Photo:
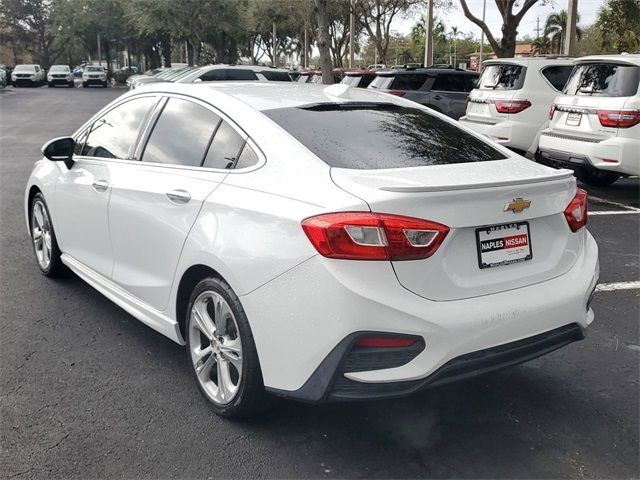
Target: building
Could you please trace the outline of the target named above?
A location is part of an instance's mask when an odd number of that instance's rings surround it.
[[[524,44],[516,44],[514,56],[516,58],[529,57],[534,56],[534,49],[532,44],[528,43]],[[479,71],[479,66],[480,52],[474,52],[469,55],[469,70],[475,71]],[[489,59],[493,59],[497,57],[493,51],[487,51],[483,53],[483,61]]]

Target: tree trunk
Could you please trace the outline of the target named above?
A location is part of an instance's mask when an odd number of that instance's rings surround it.
[[[322,80],[323,84],[334,84],[333,70],[329,45],[329,40],[327,16],[327,0],[315,0],[315,10],[318,26],[318,39],[317,43],[320,54],[320,59],[322,74]]]
[[[191,40],[187,40],[187,62],[189,66],[194,66],[194,50],[193,43]]]
[[[171,65],[171,38],[169,34],[164,34],[162,37],[161,42],[162,54],[164,58],[164,66],[170,69]]]

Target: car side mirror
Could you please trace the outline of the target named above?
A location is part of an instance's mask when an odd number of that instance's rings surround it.
[[[73,156],[75,148],[75,140],[70,137],[61,137],[50,140],[42,148],[42,154],[48,159],[56,162],[60,161],[64,162],[67,167],[71,168],[73,161]]]

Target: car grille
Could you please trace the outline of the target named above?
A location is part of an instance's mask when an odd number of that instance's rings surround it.
[[[16,74],[16,77],[21,78],[28,78],[33,74]]]
[[[63,74],[52,74],[52,77],[55,78],[64,78],[67,76]]]

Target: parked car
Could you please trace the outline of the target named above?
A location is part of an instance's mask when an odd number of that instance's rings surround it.
[[[305,70],[301,70],[296,82],[301,83],[312,83],[313,81],[314,76],[317,72],[315,70],[303,69]]]
[[[342,84],[346,84],[352,87],[367,88],[372,81],[375,77],[375,70],[353,70],[345,72],[344,77],[341,82]]]
[[[562,90],[573,69],[573,60],[568,58],[528,57],[530,58],[502,58],[484,62],[478,85],[469,95],[465,115],[459,119],[462,124],[524,155],[532,157],[537,153],[540,133],[548,125],[548,109],[553,100]]]
[[[444,69],[432,68],[421,68],[419,69],[383,70],[376,71],[376,76],[367,88],[379,90],[414,101],[456,119],[460,118],[464,114],[466,106],[466,99],[470,91],[474,88],[479,75],[478,73],[451,68]]]
[[[173,82],[183,77],[196,70],[199,67],[187,66],[182,67],[171,68],[151,76],[141,76],[135,79],[130,83],[129,87],[130,91],[144,84],[163,82]]]
[[[213,84],[158,83],[119,96],[69,137],[54,139],[43,147],[44,159],[37,161],[26,186],[24,208],[37,266],[44,275],[56,276],[64,265],[138,319],[179,344],[186,344],[186,357],[200,391],[219,415],[243,415],[262,405],[264,393],[313,402],[397,397],[431,386],[525,361],[580,339],[595,316],[589,305],[598,279],[597,245],[587,230],[587,198],[569,171],[552,169],[526,159],[420,104],[370,90],[335,85],[304,88],[285,82],[220,82]]]
[[[4,88],[7,86],[8,80],[8,73],[5,65],[0,65],[0,88]]]
[[[206,82],[213,81],[278,81],[291,82],[291,78],[287,69],[281,69],[264,66],[216,64],[216,65],[203,66],[193,71],[176,81],[180,83]]]
[[[575,67],[561,95],[556,98],[549,111],[549,126],[540,136],[540,159],[574,169],[579,179],[590,185],[603,186],[610,185],[622,176],[640,176],[640,55],[623,55],[586,56],[575,60]]]
[[[170,69],[166,67],[157,67],[159,68],[150,69],[141,74],[135,74],[128,77],[125,82],[127,87],[130,87],[132,83],[136,81],[137,79],[142,78],[146,76],[152,77],[160,74]]]
[[[372,64],[367,67],[368,70],[376,70],[385,69],[387,65],[383,64]]]
[[[88,65],[84,67],[82,78],[82,85],[85,89],[91,85],[99,85],[104,88],[108,88],[108,83],[107,72],[103,66],[99,65]]]
[[[32,86],[41,86],[46,82],[45,71],[38,64],[18,64],[14,69],[11,76],[12,83],[14,87],[25,86],[25,85]]]
[[[74,86],[74,78],[73,73],[68,65],[52,65],[47,74],[47,82],[49,87],[53,87],[56,85],[64,85],[73,88]]]

